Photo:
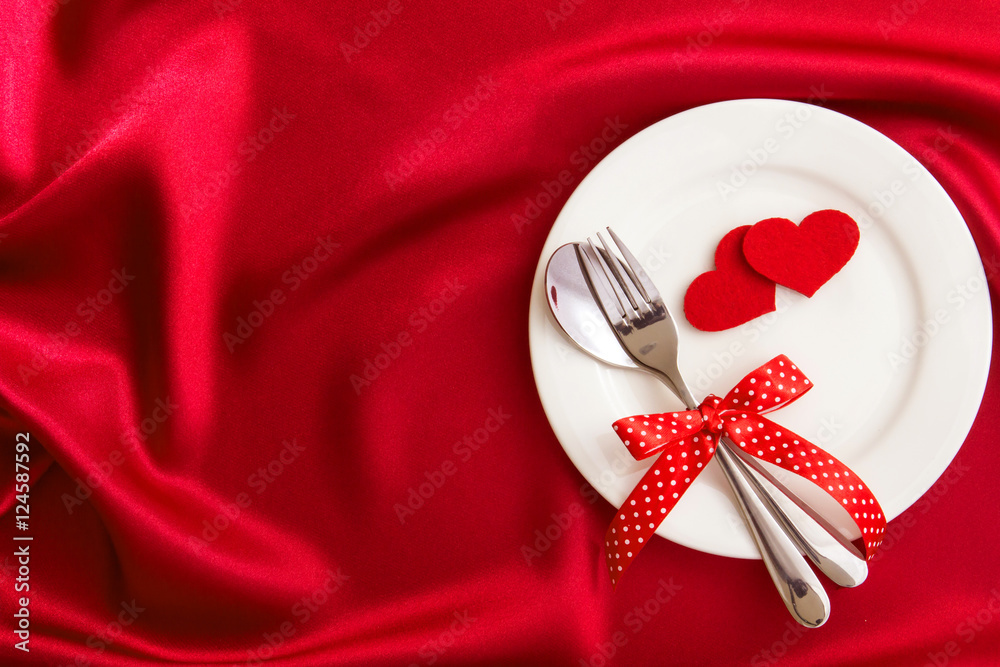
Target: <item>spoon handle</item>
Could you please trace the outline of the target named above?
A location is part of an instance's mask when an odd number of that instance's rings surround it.
[[[807,627],[817,627],[826,622],[830,612],[829,598],[815,574],[801,554],[781,523],[756,491],[752,482],[737,469],[736,455],[730,449],[729,439],[724,439],[717,447],[716,456],[736,498],[739,510],[760,552],[764,563],[778,591],[788,610],[799,623]]]
[[[777,502],[774,496],[784,496],[784,503],[794,506],[801,515],[803,510],[784,494],[789,492],[772,478],[763,482],[755,477],[738,453],[739,448],[725,435],[719,441],[716,456],[735,495],[740,513],[759,550],[766,567],[788,610],[799,623],[807,627],[817,627],[826,622],[831,608],[828,596],[803,555],[805,553],[823,568],[832,562],[828,559],[814,557],[818,551],[811,548],[803,534],[783,511],[784,504]],[[698,404],[673,362],[665,369],[649,370],[677,394],[689,409],[697,409]],[[836,543],[835,548],[826,548],[824,553],[835,553],[840,546]],[[843,573],[842,569],[830,567],[837,576]],[[816,530],[811,530],[809,535],[816,538]],[[817,528],[815,520],[809,528]],[[832,535],[827,535],[828,540],[833,541]],[[766,487],[769,482],[773,490]]]

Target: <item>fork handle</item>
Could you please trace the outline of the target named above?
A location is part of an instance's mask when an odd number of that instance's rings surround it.
[[[829,599],[819,580],[781,524],[771,513],[765,503],[757,494],[750,481],[738,471],[735,455],[725,442],[718,442],[716,457],[736,497],[739,510],[760,552],[765,565],[788,610],[799,623],[807,627],[817,627],[826,622],[830,611]]]

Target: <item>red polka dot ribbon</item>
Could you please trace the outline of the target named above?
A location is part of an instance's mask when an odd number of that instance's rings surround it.
[[[881,507],[867,486],[857,475],[835,457],[796,434],[762,416],[797,399],[811,388],[811,382],[786,356],[780,355],[747,375],[723,399],[710,394],[696,410],[628,417],[615,421],[613,428],[633,457],[639,460],[659,455],[615,516],[606,534],[606,558],[613,585],[617,583],[660,524],[712,458],[720,435],[726,434],[744,451],[809,480],[835,499],[848,511],[860,530],[868,559],[873,556],[881,543],[886,523]]]

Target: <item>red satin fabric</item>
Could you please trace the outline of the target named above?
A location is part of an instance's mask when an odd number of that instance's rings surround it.
[[[228,0],[156,3],[139,0],[4,1],[0,174],[0,430],[4,540],[13,544],[15,433],[31,432],[31,653],[13,650],[14,547],[4,547],[2,664],[150,665],[159,664],[388,665],[850,665],[996,664],[1000,650],[1000,531],[996,531],[1000,373],[995,366],[973,432],[940,483],[890,528],[869,580],[858,590],[832,590],[833,616],[824,628],[806,632],[792,625],[760,562],[716,558],[656,539],[613,595],[602,563],[603,534],[615,510],[585,485],[548,428],[533,383],[526,342],[528,290],[547,230],[573,187],[610,148],[658,119],[700,104],[745,96],[813,100],[885,132],[923,161],[960,206],[987,265],[996,304],[1000,248],[1000,21],[993,3],[788,3],[730,0],[623,5],[588,2],[453,3],[392,0],[335,4]]]

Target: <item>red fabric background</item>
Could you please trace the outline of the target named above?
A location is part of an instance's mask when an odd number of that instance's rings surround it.
[[[579,150],[607,129],[613,145],[667,115],[701,104],[744,96],[813,100],[871,124],[919,157],[956,200],[991,271],[990,291],[997,303],[1000,244],[1000,20],[991,2],[788,3],[727,0],[627,6],[558,0],[483,4],[400,0],[328,4],[267,1],[3,0],[2,144],[0,155],[0,418],[3,536],[11,546],[15,432],[31,432],[31,653],[12,650],[14,547],[3,546],[4,664],[64,665],[245,664],[257,655],[276,665],[765,665],[850,665],[998,664],[1000,616],[987,606],[1000,587],[1000,531],[996,531],[1000,372],[995,366],[973,431],[940,485],[895,522],[864,587],[832,592],[833,617],[821,630],[795,631],[760,562],[716,558],[659,540],[649,546],[615,595],[603,570],[602,537],[614,510],[585,486],[548,427],[533,385],[526,339],[529,287],[543,241],[562,203],[599,156]],[[434,493],[402,523],[395,509],[426,481]],[[353,51],[340,47],[378,18],[386,24]],[[524,554],[545,530],[560,535],[536,557]],[[214,537],[202,523],[239,511]]]

